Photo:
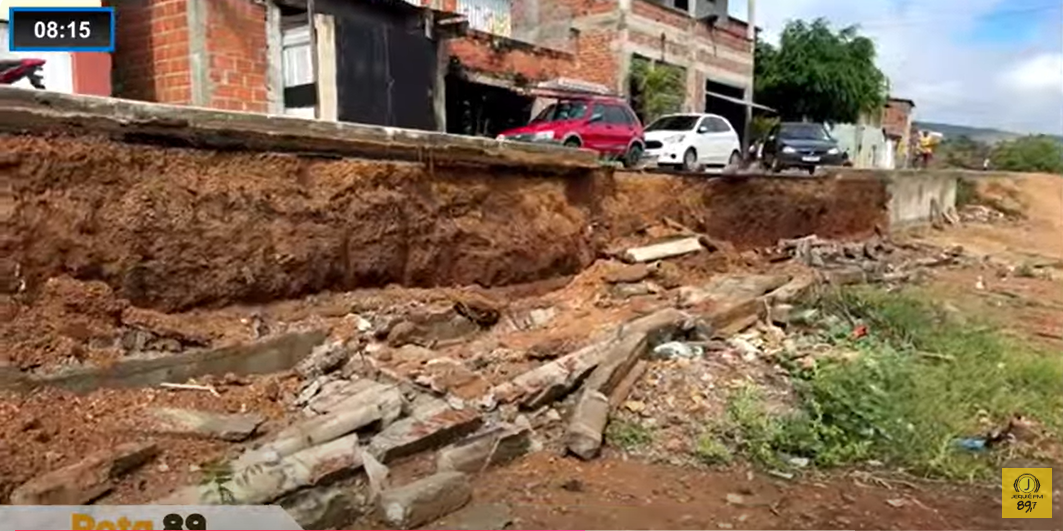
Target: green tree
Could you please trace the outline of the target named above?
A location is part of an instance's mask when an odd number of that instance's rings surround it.
[[[1044,135],[1029,135],[1009,141],[999,143],[992,151],[991,162],[994,168],[1008,171],[1029,172],[1063,173],[1063,143],[1059,139]]]
[[[864,112],[878,113],[883,108],[888,92],[888,78],[875,66],[876,50],[872,39],[859,35],[857,26],[846,27],[835,33],[825,19],[820,18],[810,23],[798,20],[789,22],[783,31],[778,48],[758,39],[755,50],[755,93],[757,101],[777,109],[784,120],[807,120],[832,123],[855,123]]]
[[[645,125],[663,115],[679,111],[685,98],[685,72],[683,68],[638,57],[633,57],[631,63],[630,81],[632,97],[631,105]]]

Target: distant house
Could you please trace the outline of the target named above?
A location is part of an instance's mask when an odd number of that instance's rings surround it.
[[[913,139],[912,133],[913,127],[912,115],[915,104],[912,100],[900,98],[889,98],[884,109],[882,121],[883,127],[895,160],[894,166],[898,168],[906,168],[910,166],[911,160],[911,147]]]

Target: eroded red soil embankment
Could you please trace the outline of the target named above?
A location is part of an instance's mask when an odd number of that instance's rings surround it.
[[[280,299],[326,290],[343,290],[396,283],[413,286],[480,284],[490,286],[532,281],[579,271],[610,241],[669,218],[733,243],[739,248],[770,244],[779,238],[814,233],[829,236],[863,235],[885,220],[886,192],[882,183],[868,180],[754,179],[734,182],[655,175],[614,175],[604,170],[565,177],[470,169],[425,169],[425,165],[131,145],[90,137],[0,136],[0,180],[12,193],[0,209],[0,219],[6,227],[0,239],[0,292],[12,294],[23,284],[31,296],[51,276],[66,274],[82,280],[101,280],[135,305],[171,311],[198,306]]]

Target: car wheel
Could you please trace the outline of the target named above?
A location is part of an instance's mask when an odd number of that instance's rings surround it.
[[[573,148],[577,148],[581,147],[581,141],[577,138],[574,137],[566,139],[563,143],[563,146]]]
[[[742,159],[740,153],[737,151],[733,151],[729,158],[727,166],[732,167],[739,167],[742,163]]]
[[[643,151],[642,146],[636,143],[630,146],[622,161],[625,168],[631,169],[637,166],[641,160]]]
[[[685,171],[692,172],[697,170],[697,156],[696,152],[693,148],[689,148],[684,152],[683,158],[682,169]]]
[[[779,173],[784,169],[779,162],[778,158],[773,157],[768,165],[769,169],[772,173]]]

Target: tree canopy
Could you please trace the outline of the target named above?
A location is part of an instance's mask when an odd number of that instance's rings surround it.
[[[991,155],[991,162],[994,168],[1008,171],[1033,172],[1063,173],[1063,143],[1059,139],[1046,135],[1030,135],[999,143],[994,148]]]
[[[820,18],[810,23],[798,20],[789,22],[782,33],[778,48],[758,39],[755,51],[755,94],[758,102],[777,109],[784,120],[809,120],[832,123],[855,123],[863,112],[877,112],[884,106],[888,91],[888,80],[875,64],[876,52],[873,40],[859,34],[856,26],[847,27],[835,32],[825,19]]]

